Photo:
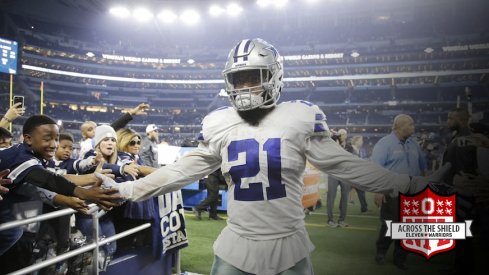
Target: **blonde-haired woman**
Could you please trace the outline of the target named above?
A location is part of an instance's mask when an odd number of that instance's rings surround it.
[[[112,127],[108,125],[101,125],[96,127],[94,139],[95,150],[90,150],[85,154],[85,158],[93,156],[101,155],[105,162],[103,165],[103,169],[110,169],[117,179],[122,177],[125,175],[138,175],[138,167],[135,165],[118,165],[117,142],[117,137],[116,133]],[[109,237],[115,235],[115,228],[111,211],[99,219],[99,237]],[[76,216],[76,226],[89,240],[92,236],[93,224],[91,215],[85,215],[77,213]],[[105,270],[110,260],[116,251],[117,247],[116,242],[111,242],[104,246],[99,258],[99,266],[101,270]]]
[[[132,129],[124,128],[117,131],[117,137],[118,141],[117,145],[118,155],[118,165],[122,166],[129,165],[137,165],[139,173],[138,175],[127,175],[116,179],[116,181],[123,182],[123,181],[134,180],[140,177],[148,174],[155,170],[154,168],[145,166],[142,160],[138,155],[141,148],[142,137]],[[149,199],[141,202],[129,202],[125,204],[124,217],[126,218],[144,220],[149,220],[154,217],[155,209],[155,205],[153,199]]]
[[[150,244],[162,244],[161,234],[152,234],[152,232],[158,232],[160,228],[157,221],[159,216],[157,198],[151,198],[147,200],[139,202],[128,201],[119,209],[114,212],[114,219],[116,231],[124,231],[144,223],[151,222],[152,229],[139,232],[135,234],[130,238],[120,240],[119,245],[121,248],[127,246]],[[117,183],[130,180],[134,180],[150,173],[156,169],[152,167],[145,166],[142,160],[138,155],[141,148],[142,137],[136,132],[128,128],[124,128],[117,131],[118,166],[136,165],[140,174],[136,175],[127,175],[122,177],[116,178]],[[156,252],[157,247],[153,248]]]

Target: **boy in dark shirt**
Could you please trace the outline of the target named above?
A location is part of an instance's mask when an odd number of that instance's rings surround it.
[[[23,127],[23,134],[24,142],[13,146],[0,152],[0,171],[7,169],[11,170],[7,177],[12,180],[11,191],[4,195],[4,200],[0,201],[0,224],[14,220],[14,218],[11,213],[11,206],[15,199],[14,190],[19,186],[27,182],[32,184],[66,196],[74,196],[84,200],[95,202],[103,208],[108,209],[118,205],[114,200],[118,199],[117,190],[113,189],[103,189],[99,187],[95,187],[88,189],[81,188],[66,179],[51,172],[46,169],[47,161],[53,158],[58,144],[59,129],[55,121],[47,116],[41,115],[35,115],[27,119]],[[7,250],[19,239],[22,234],[22,228],[15,228],[13,229],[0,231],[0,256]]]

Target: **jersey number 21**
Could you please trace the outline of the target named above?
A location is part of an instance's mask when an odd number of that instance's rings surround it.
[[[249,183],[249,188],[241,188],[241,182],[242,178],[254,177],[260,173],[259,153],[262,149],[266,154],[267,158],[268,180],[268,188],[266,186],[267,200],[271,200],[281,198],[286,196],[286,191],[285,186],[282,182],[281,169],[281,163],[280,138],[269,138],[262,145],[256,139],[247,139],[232,141],[228,147],[228,161],[237,161],[239,153],[245,153],[246,157],[246,163],[242,165],[237,165],[230,168],[229,172],[235,184],[234,195],[235,200],[244,201],[260,201],[265,199],[263,191],[262,182],[257,182]]]

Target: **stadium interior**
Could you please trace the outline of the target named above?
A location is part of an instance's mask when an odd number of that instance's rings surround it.
[[[25,96],[26,114],[14,122],[12,130],[15,140],[20,137],[23,123],[28,116],[40,113],[42,95],[44,113],[59,121],[60,127],[74,135],[76,141],[81,140],[80,125],[87,120],[108,124],[120,117],[121,113],[143,102],[152,105],[147,116],[136,116],[129,126],[142,134],[149,123],[158,124],[161,138],[171,145],[180,146],[184,140],[197,138],[203,117],[214,109],[229,105],[222,78],[222,72],[228,52],[236,42],[246,38],[261,37],[276,46],[284,60],[285,84],[280,101],[305,100],[317,105],[326,113],[328,126],[333,129],[347,128],[350,136],[363,135],[367,150],[371,151],[376,142],[391,131],[393,119],[400,112],[412,116],[416,126],[416,137],[428,155],[430,167],[437,168],[449,135],[446,127],[447,113],[458,106],[472,108],[472,122],[489,126],[489,0],[390,0],[323,0],[311,1],[299,0],[281,1],[261,7],[254,1],[234,1],[241,6],[234,16],[226,13],[225,8],[215,16],[209,12],[210,3],[225,7],[229,1],[151,0],[137,2],[154,11],[166,8],[177,13],[190,6],[198,13],[192,17],[198,22],[183,22],[183,17],[176,14],[173,22],[166,17],[156,15],[146,18],[115,16],[110,11],[115,4],[124,4],[133,9],[135,1],[71,0],[2,0],[0,6],[0,37],[19,42],[17,72],[13,77],[13,94]],[[0,114],[9,109],[10,74],[0,73]]]

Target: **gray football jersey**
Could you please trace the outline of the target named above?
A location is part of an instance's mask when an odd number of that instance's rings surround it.
[[[205,118],[203,124],[202,141],[211,144],[216,144],[222,159],[221,169],[229,185],[228,196],[228,225],[230,229],[242,236],[256,240],[264,240],[280,238],[294,233],[303,226],[304,217],[302,204],[303,176],[306,158],[306,144],[305,140],[314,135],[328,136],[329,132],[323,112],[316,106],[303,101],[281,103],[260,122],[258,126],[251,126],[242,119],[233,108],[227,108],[215,111]]]
[[[279,103],[257,126],[248,125],[233,108],[221,108],[204,117],[199,147],[181,158],[174,164],[168,165],[137,181],[120,183],[118,187],[121,194],[130,200],[143,200],[149,197],[176,190],[213,172],[220,166],[228,184],[228,214],[227,227],[223,230],[214,244],[215,254],[238,268],[245,271],[257,274],[276,274],[291,267],[309,255],[313,248],[305,229],[302,203],[303,175],[307,159],[320,170],[349,183],[363,190],[396,194],[400,191],[407,191],[410,177],[392,173],[372,162],[361,159],[347,152],[330,138],[325,116],[317,106],[305,101]]]
[[[233,108],[221,108],[204,117],[199,147],[181,158],[173,164],[163,167],[139,180],[118,184],[120,192],[125,198],[133,200],[143,200],[153,196],[176,190],[213,172],[220,166],[229,186],[228,197],[228,224],[233,231],[250,239],[263,240],[278,238],[292,234],[303,226],[303,211],[301,202],[303,185],[302,178],[307,158],[318,169],[366,191],[388,193],[397,195],[398,191],[406,192],[409,186],[409,177],[393,173],[371,162],[359,158],[345,151],[329,137],[329,131],[324,113],[316,106],[306,101],[295,101],[278,104],[257,126],[248,125]]]

